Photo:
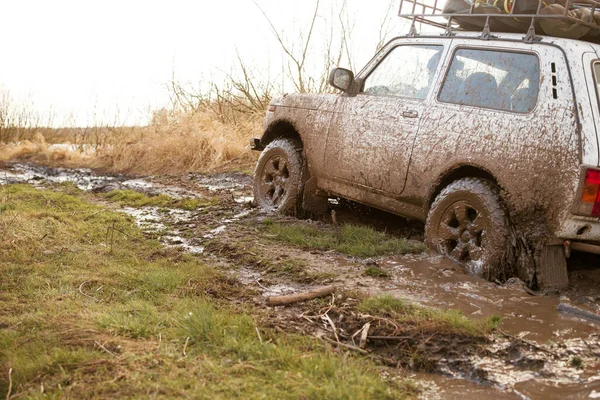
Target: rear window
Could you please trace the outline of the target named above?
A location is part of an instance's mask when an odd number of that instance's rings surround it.
[[[439,95],[439,100],[443,102],[487,108],[523,113],[527,113],[533,110],[537,102],[539,87],[539,63],[537,55],[520,53],[473,49],[459,49],[454,54],[445,80]]]
[[[598,93],[600,96],[600,61],[596,61],[593,65],[595,82]]]

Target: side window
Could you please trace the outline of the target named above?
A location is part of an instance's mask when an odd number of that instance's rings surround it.
[[[433,79],[441,58],[443,46],[439,45],[404,45],[393,48],[367,77],[365,81],[363,92],[376,95],[387,95],[420,99],[425,99],[433,83]]]
[[[454,54],[445,80],[439,95],[439,100],[443,102],[503,110],[521,113],[526,113],[532,111],[536,105],[539,88],[539,79],[540,71],[538,57],[533,54],[528,54],[491,50],[459,49]]]

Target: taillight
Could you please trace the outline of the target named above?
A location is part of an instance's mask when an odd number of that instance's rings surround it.
[[[583,208],[585,209],[586,213],[596,217],[600,217],[600,170],[586,169],[585,178],[581,200]]]

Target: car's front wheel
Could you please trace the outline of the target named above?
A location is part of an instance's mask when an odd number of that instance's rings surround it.
[[[297,215],[300,207],[303,184],[302,175],[302,148],[299,142],[289,139],[276,139],[267,145],[260,155],[255,171],[254,180],[254,201],[260,207],[271,212],[275,211],[289,215]]]
[[[508,221],[500,198],[498,189],[491,183],[485,180],[476,178],[466,178],[453,182],[443,189],[433,202],[428,215],[425,230],[427,241],[430,247],[466,266],[469,272],[483,276],[489,280],[505,278],[503,259],[508,240]]]

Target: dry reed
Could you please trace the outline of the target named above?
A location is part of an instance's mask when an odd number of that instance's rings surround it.
[[[36,131],[31,140],[0,144],[0,161],[27,160],[48,165],[58,165],[70,167],[90,167],[112,173],[122,173],[143,175],[154,174],[181,174],[187,172],[207,172],[231,169],[250,169],[256,160],[256,156],[249,148],[249,139],[254,136],[260,136],[262,127],[262,116],[250,115],[239,120],[235,124],[222,122],[212,111],[200,111],[193,113],[165,113],[159,118],[154,119],[152,125],[144,127],[128,127],[103,129],[100,141],[99,135],[81,136],[69,131],[61,138],[65,141],[59,145],[46,143],[46,135]],[[53,142],[60,142],[61,137],[50,131]]]
[[[260,135],[261,119],[257,117],[250,117],[235,124],[226,124],[207,111],[192,114],[180,113],[167,117],[144,129],[140,129],[124,136],[113,136],[114,143],[99,149],[91,165],[112,172],[119,172],[137,174],[175,174],[191,171],[210,171],[222,169],[232,164],[238,167],[252,165],[256,159],[249,149],[249,137]]]

